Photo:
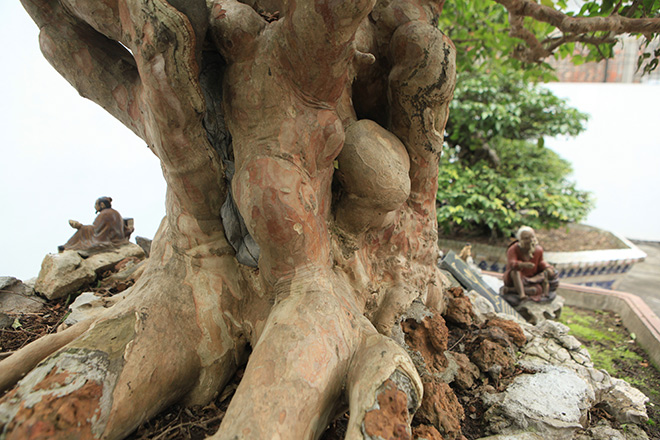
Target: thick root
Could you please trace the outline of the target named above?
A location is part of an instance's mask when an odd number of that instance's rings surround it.
[[[112,405],[112,392],[116,384],[117,377],[123,363],[123,349],[134,338],[135,316],[127,315],[120,318],[107,320],[33,369],[3,400],[0,409],[3,419],[4,431],[8,440],[46,438],[61,439],[78,437],[83,438],[92,438],[102,433],[109,417]],[[97,348],[85,349],[80,347],[80,342],[94,340],[98,343],[113,328],[114,340],[104,351]]]
[[[22,348],[7,358],[0,362],[0,392],[4,392],[14,385],[40,362],[84,333],[91,326],[92,320],[79,322],[79,323],[61,332],[47,335]]]
[[[320,436],[336,410],[336,404],[340,399],[344,380],[352,354],[357,346],[358,334],[356,312],[337,293],[337,283],[331,284],[327,278],[315,277],[302,280],[294,280],[288,288],[291,294],[275,306],[249,360],[244,376],[228,409],[220,429],[212,439],[311,439]]]
[[[346,440],[362,440],[372,438],[410,438],[411,433],[410,424],[414,413],[422,401],[423,387],[414,365],[405,351],[391,339],[379,334],[373,330],[372,334],[365,338],[359,348],[351,365],[347,384],[350,409],[350,418],[346,434]]]
[[[238,358],[236,344],[229,335],[227,327],[218,324],[214,326],[206,325],[203,333],[199,323],[212,321],[210,307],[197,300],[192,286],[172,282],[185,278],[183,265],[175,262],[164,269],[157,269],[141,278],[133,295],[109,309],[103,317],[91,325],[83,323],[61,332],[59,345],[70,342],[34,368],[0,403],[0,425],[7,440],[93,438],[122,439],[142,423],[175,402],[187,399],[191,402],[214,395],[223,387],[235,370]],[[212,351],[205,348],[210,339],[223,341]],[[205,379],[211,369],[215,374],[213,380]],[[1,374],[8,376],[4,361]],[[204,291],[206,300],[214,295]],[[83,324],[90,327],[84,334]],[[35,357],[36,349],[29,347]]]

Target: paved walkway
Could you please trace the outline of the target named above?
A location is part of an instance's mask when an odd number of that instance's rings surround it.
[[[619,285],[616,290],[634,294],[642,298],[655,314],[660,318],[660,242],[654,242],[634,241],[634,244],[646,253],[647,257],[645,261],[634,265]]]

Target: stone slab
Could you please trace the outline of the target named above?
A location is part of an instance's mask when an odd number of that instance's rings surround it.
[[[44,301],[40,298],[34,295],[33,289],[14,277],[8,277],[4,276],[0,278],[0,313],[12,314],[29,313],[35,313],[40,311],[43,307]]]
[[[443,259],[441,263],[441,268],[449,271],[464,288],[469,291],[475,291],[488,300],[494,307],[496,313],[504,313],[515,317],[522,320],[523,319],[517,311],[501,297],[498,293],[494,291],[478,272],[477,272],[457,256],[453,251],[449,251]]]

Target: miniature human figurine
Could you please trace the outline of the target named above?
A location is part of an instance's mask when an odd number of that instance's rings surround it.
[[[506,301],[515,307],[527,298],[536,302],[545,302],[553,300],[556,296],[556,290],[558,286],[558,275],[554,268],[543,259],[543,248],[539,245],[534,230],[524,225],[516,233],[516,240],[507,248],[507,265],[504,275],[504,285],[500,292]]]
[[[89,251],[105,249],[120,244],[127,242],[134,229],[131,225],[127,225],[121,215],[115,210],[111,208],[112,197],[101,197],[95,201],[95,209],[98,214],[92,225],[83,225],[79,222],[75,220],[69,220],[69,224],[77,231],[69,240],[66,244],[57,247],[59,252],[66,250],[84,250]]]
[[[458,258],[459,258],[465,262],[468,263],[468,259],[472,259],[471,252],[471,244],[467,243],[462,249],[459,254]]]

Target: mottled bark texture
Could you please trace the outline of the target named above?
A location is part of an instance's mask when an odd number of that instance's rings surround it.
[[[2,430],[7,439],[123,438],[143,422],[176,401],[202,405],[219,393],[239,366],[248,365],[217,435],[216,439],[316,439],[335,415],[350,409],[347,439],[410,435],[410,422],[425,389],[407,352],[389,336],[415,300],[441,313],[445,308],[442,276],[437,268],[435,204],[438,161],[455,78],[454,47],[435,25],[443,2],[424,0],[277,1],[189,0],[21,0],[40,29],[40,44],[45,57],[83,96],[95,101],[144,140],[161,162],[167,185],[166,216],[155,238],[148,267],[129,294],[98,319],[69,329],[46,350],[38,343],[19,352],[0,365],[0,384],[9,390],[0,404]],[[254,256],[255,268],[238,254]],[[243,219],[229,219],[237,211]],[[238,226],[227,232],[231,220]]]

